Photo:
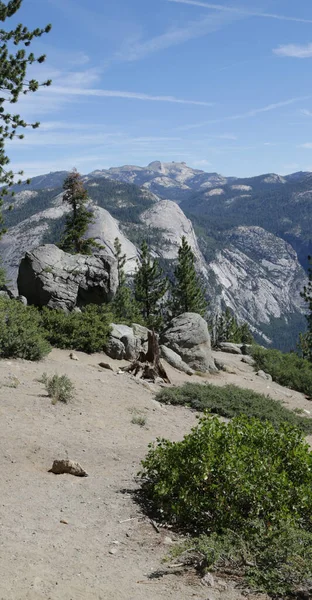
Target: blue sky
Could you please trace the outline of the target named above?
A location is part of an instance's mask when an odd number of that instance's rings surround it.
[[[23,0],[22,7],[14,19],[32,28],[52,23],[52,32],[32,44],[34,51],[47,54],[46,63],[35,66],[30,76],[53,79],[52,87],[21,99],[18,111],[28,120],[41,120],[40,130],[28,131],[24,141],[15,140],[7,146],[13,169],[24,169],[27,176],[76,167],[84,174],[95,169],[126,164],[145,165],[154,160],[183,161],[193,167],[226,175],[249,176],[267,172],[289,173],[300,170],[312,170],[312,0],[250,0],[210,3],[203,0],[74,0]]]

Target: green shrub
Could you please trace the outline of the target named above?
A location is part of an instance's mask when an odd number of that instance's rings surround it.
[[[134,413],[132,417],[131,422],[133,424],[139,425],[140,427],[144,427],[146,424],[146,417],[138,412],[139,411],[134,411]]]
[[[312,586],[312,455],[299,430],[285,423],[276,428],[272,424],[243,416],[234,418],[229,424],[221,423],[218,418],[205,416],[182,441],[174,442],[158,439],[156,444],[151,444],[140,474],[142,481],[142,498],[148,510],[164,521],[187,531],[192,537],[189,545],[200,552],[203,566],[215,568],[219,572],[230,567],[231,571],[245,578],[254,589],[265,591],[273,595],[294,592],[300,587],[307,589]]]
[[[45,338],[40,328],[40,316],[38,310],[32,307],[26,307],[17,301],[13,300],[0,299],[0,356],[3,358],[21,358],[34,361],[41,359],[51,351],[51,346]]]
[[[66,374],[60,376],[56,374],[49,378],[46,373],[44,373],[41,380],[44,383],[49,396],[52,398],[52,403],[55,404],[58,402],[67,403],[73,398],[74,390],[73,384]]]
[[[181,387],[163,389],[157,394],[156,399],[160,402],[165,404],[180,405],[185,405],[199,411],[209,410],[212,413],[228,418],[232,418],[236,416],[244,414],[249,417],[255,417],[262,421],[269,420],[275,427],[278,426],[283,422],[287,422],[299,428],[305,433],[312,433],[312,419],[301,417],[284,407],[280,401],[271,398],[247,389],[242,389],[233,385],[229,385],[222,387],[215,386],[211,384],[198,384],[188,383]]]
[[[110,331],[110,324],[113,319],[106,306],[87,305],[80,313],[74,312],[67,314],[62,311],[52,310],[44,308],[41,313],[41,322],[47,340],[54,346],[60,348],[72,349],[90,353],[99,352],[103,351]]]
[[[188,542],[176,547],[173,553],[177,558],[189,553],[190,549],[198,555],[205,564],[206,569],[219,571],[227,570],[240,576],[250,588],[261,592],[265,592],[274,597],[283,598],[296,595],[297,590],[311,592],[312,554],[312,533],[287,522],[277,527],[266,527],[259,521],[254,524],[251,535],[247,537],[239,532],[229,530],[221,534],[202,535],[198,538],[192,538]]]
[[[256,346],[252,349],[252,355],[256,363],[256,368],[263,370],[271,375],[274,381],[280,384],[305,394],[312,398],[312,363],[306,359],[300,358],[297,354],[291,353],[286,354],[276,350],[269,350]]]
[[[260,518],[265,523],[276,523],[288,518],[294,522],[312,527],[312,456],[301,432],[287,423],[282,424],[277,430],[272,424],[255,419],[249,419],[245,416],[237,417],[228,424],[220,422],[218,417],[202,417],[197,427],[180,442],[159,441],[156,446],[152,445],[143,465],[143,490],[163,517],[184,526],[204,531],[210,530],[219,531],[226,526],[236,530],[252,527],[253,521]]]

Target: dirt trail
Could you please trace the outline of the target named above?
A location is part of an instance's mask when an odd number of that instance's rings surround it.
[[[0,421],[1,425],[0,454],[1,481],[0,486],[0,600],[156,600],[160,598],[176,600],[239,599],[241,594],[229,590],[225,595],[204,588],[194,576],[169,575],[153,579],[147,577],[165,567],[161,561],[170,548],[168,537],[175,538],[166,530],[157,533],[148,521],[143,519],[138,507],[133,501],[132,492],[136,486],[135,478],[150,441],[159,436],[180,439],[196,422],[196,415],[188,409],[177,407],[162,407],[154,399],[153,387],[149,388],[125,375],[120,375],[97,367],[102,360],[115,364],[102,355],[88,356],[77,352],[78,362],[69,359],[69,352],[55,350],[41,363],[0,360]],[[257,390],[283,400],[292,408],[298,407],[310,411],[310,404],[302,395],[259,379],[248,366],[240,362],[240,357],[218,353],[218,357],[228,364],[233,372],[207,378],[217,385],[232,383]],[[39,380],[44,372],[66,374],[76,383],[75,399],[68,405],[52,404]],[[47,472],[54,459],[67,457],[79,461],[90,475],[82,479],[66,475],[57,476]],[[191,379],[168,367],[174,385]],[[144,427],[131,423],[134,409],[147,419]],[[196,377],[191,380],[204,382],[202,378]]]

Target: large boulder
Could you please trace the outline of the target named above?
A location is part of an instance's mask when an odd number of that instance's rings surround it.
[[[193,313],[185,313],[173,319],[161,337],[161,344],[166,346],[181,356],[182,360],[194,370],[204,372],[213,372],[217,371],[211,351],[211,343],[207,323],[199,314]]]
[[[182,372],[184,372],[189,375],[193,375],[195,371],[185,363],[182,359],[180,355],[175,352],[171,349],[163,345],[160,348],[161,357],[170,365]]]
[[[102,304],[112,300],[116,292],[118,285],[117,261],[101,251],[95,255],[73,255],[64,252],[54,245],[50,244],[38,247],[25,255],[20,264],[17,284],[18,286],[19,294],[27,298],[28,303],[39,307],[46,306],[67,311],[89,304]]]
[[[136,360],[142,351],[147,351],[148,329],[138,324],[132,324],[132,328],[126,325],[112,323],[111,330],[108,341],[105,347],[106,354],[111,358],[119,360],[124,359],[131,361]]]

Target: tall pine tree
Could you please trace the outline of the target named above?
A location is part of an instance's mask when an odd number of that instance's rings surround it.
[[[116,295],[113,301],[113,309],[114,315],[117,319],[125,321],[129,323],[137,322],[141,322],[142,319],[140,313],[139,307],[133,295],[132,291],[128,285],[124,268],[126,263],[126,255],[122,253],[122,247],[119,238],[117,237],[114,242],[115,257],[117,260],[117,266],[119,283]]]
[[[37,91],[40,86],[47,86],[51,85],[51,79],[41,83],[34,79],[26,80],[28,67],[36,63],[44,63],[46,56],[42,55],[37,57],[31,52],[26,52],[33,40],[40,37],[51,30],[51,24],[42,29],[38,28],[31,30],[20,24],[11,29],[0,29],[0,88],[1,92],[0,103],[0,185],[4,187],[0,191],[0,199],[8,193],[8,189],[14,182],[15,173],[7,167],[10,161],[5,150],[6,140],[21,139],[25,136],[17,131],[27,127],[36,128],[40,126],[38,122],[29,124],[18,114],[10,112],[8,108],[8,104],[16,104],[20,96]],[[11,0],[5,4],[0,0],[0,21],[5,22],[16,14],[21,7],[23,0]],[[22,171],[17,175],[23,175]],[[2,225],[2,216],[0,223]]]
[[[303,292],[301,294],[308,306],[307,323],[308,321],[308,329],[307,333],[300,336],[300,345],[303,356],[312,362],[312,268],[310,267],[308,272],[309,278],[308,284],[304,288]],[[312,266],[312,257],[309,256],[309,262]]]
[[[19,171],[16,175],[9,166],[10,160],[5,148],[7,140],[23,139],[24,135],[19,131],[29,127],[34,129],[38,127],[40,122],[28,123],[17,113],[10,110],[9,106],[18,102],[20,96],[35,92],[42,86],[51,86],[51,79],[40,83],[34,79],[27,79],[28,68],[35,63],[44,63],[45,55],[35,57],[34,53],[27,51],[33,40],[40,37],[51,30],[51,24],[42,29],[38,28],[31,30],[19,23],[15,28],[0,28],[0,151],[0,237],[6,231],[1,210],[3,196],[14,196],[14,192],[8,188],[14,183],[15,175],[23,176],[23,171]],[[4,23],[16,14],[21,7],[23,0],[11,0],[6,3],[0,1],[0,22]],[[6,282],[5,270],[0,266],[0,286]],[[20,177],[16,183],[21,183]]]
[[[143,241],[141,248],[141,254],[134,280],[135,298],[141,308],[142,315],[148,327],[159,329],[163,322],[161,302],[168,289],[168,283],[157,260],[152,258],[146,241]]]
[[[174,271],[175,281],[172,290],[172,312],[173,316],[177,316],[185,312],[193,312],[205,316],[207,309],[207,303],[205,299],[204,291],[195,269],[195,258],[191,248],[184,235],[178,254],[178,263]]]
[[[70,205],[72,210],[66,218],[66,222],[64,234],[59,245],[62,250],[69,253],[92,254],[92,250],[100,247],[93,238],[84,238],[89,226],[93,221],[93,213],[87,207],[89,200],[88,192],[84,187],[82,178],[75,168],[68,176],[65,181],[63,187],[65,191],[63,197],[63,201]]]

